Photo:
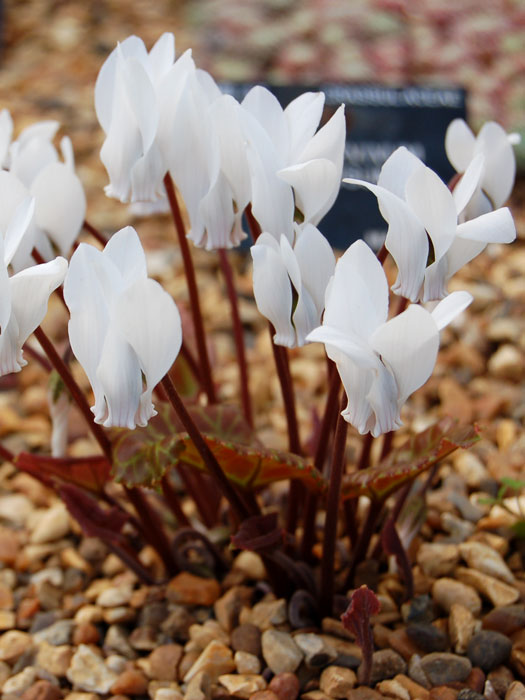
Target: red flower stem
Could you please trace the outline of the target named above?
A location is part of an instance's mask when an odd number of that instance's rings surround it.
[[[168,474],[165,474],[160,481],[163,496],[166,502],[176,519],[177,525],[178,528],[185,527],[191,527],[191,524],[183,510],[178,496],[171,482]]]
[[[166,390],[169,400],[203,460],[208,473],[212,476],[214,480],[221,492],[228,501],[238,520],[242,522],[242,520],[250,516],[250,512],[229,481],[222,469],[184,405],[173,383],[167,374],[162,380],[162,384]]]
[[[249,426],[253,428],[253,418],[249,388],[247,363],[246,358],[244,336],[239,310],[236,291],[234,283],[232,268],[228,259],[227,252],[223,249],[218,250],[220,264],[225,281],[230,304],[234,337],[235,344],[239,369],[239,373],[241,394],[241,400],[244,416]]]
[[[251,205],[252,204],[248,204],[244,211],[252,239],[254,244],[262,231],[260,227],[252,212]]]
[[[97,228],[92,225],[86,220],[83,223],[83,228],[89,233],[100,243],[104,246],[107,244],[108,240]]]
[[[112,462],[112,451],[111,444],[102,427],[93,421],[93,415],[90,409],[87,401],[82,391],[73,377],[69,369],[60,356],[49,339],[40,326],[35,329],[34,334],[54,368],[55,368],[67,387],[72,397],[86,420],[88,426],[101,448],[110,463]]]
[[[208,500],[207,485],[200,474],[191,467],[178,463],[176,468],[182,481],[187,494],[191,497],[195,504],[202,520],[207,529],[212,529],[217,523],[217,518],[212,505]]]
[[[37,264],[43,264],[46,262],[37,249],[34,247],[31,253],[31,255]],[[68,308],[64,298],[62,286],[61,285],[54,290],[59,297],[63,305],[69,314],[69,308]]]
[[[168,172],[163,179],[176,230],[183,260],[193,320],[201,373],[202,384],[210,404],[218,403],[212,378],[211,367],[209,359],[197,285],[194,267],[183,221],[171,176]]]
[[[201,374],[199,369],[198,364],[193,355],[183,340],[181,345],[180,352],[181,355],[187,363],[191,371],[198,382],[201,383]]]
[[[371,433],[367,433],[362,440],[362,444],[360,457],[357,466],[357,470],[361,470],[370,467],[370,456],[372,444],[374,439]]]
[[[334,581],[334,565],[341,486],[346,456],[346,443],[348,424],[340,413],[339,413],[335,434],[332,455],[329,485],[328,490],[322,554],[321,571],[320,596],[322,617],[332,616],[333,611]],[[341,402],[341,412],[346,407],[346,395]]]
[[[149,502],[147,496],[140,488],[136,487],[131,488],[126,487],[125,491],[128,498],[132,504],[135,510],[140,523],[142,533],[147,542],[151,545],[160,556],[169,575],[174,576],[179,570],[161,519],[158,514]]]
[[[347,589],[353,586],[353,580],[357,566],[363,561],[366,556],[375,525],[384,505],[384,501],[371,501],[365,521],[362,527],[352,552],[352,559],[345,586]]]
[[[10,462],[14,464],[16,458],[14,454],[7,448],[0,444],[0,458],[4,460],[5,461]]]
[[[388,255],[388,251],[384,242],[381,248],[378,252],[377,254],[377,258],[381,264],[382,265],[384,265],[385,260]]]
[[[393,440],[394,432],[396,431],[390,431],[385,433],[383,437],[383,441],[382,448],[380,456],[380,461],[384,460],[390,453],[392,449]]]
[[[23,352],[28,355],[34,359],[40,364],[42,368],[49,372],[53,370],[52,366],[46,358],[46,357],[26,343],[23,347]]]
[[[314,464],[317,470],[322,473],[326,458],[330,436],[337,418],[338,398],[341,382],[338,372],[336,370],[331,372],[329,390],[327,395],[323,417],[317,441]],[[315,523],[319,497],[312,492],[308,492],[303,517],[303,536],[301,544],[301,558],[307,561],[310,557],[315,538]]]

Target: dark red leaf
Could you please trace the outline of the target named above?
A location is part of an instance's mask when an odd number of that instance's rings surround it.
[[[377,597],[366,585],[362,585],[361,587],[353,592],[351,596],[348,608],[341,618],[344,627],[355,635],[357,644],[360,646],[363,654],[363,662],[361,672],[361,682],[368,684],[370,681],[370,677],[373,649],[373,635],[370,620],[372,616],[377,614],[380,610],[380,604]]]
[[[397,532],[395,523],[390,517],[383,527],[381,533],[381,542],[386,554],[394,556],[407,588],[406,597],[408,599],[412,598],[414,593],[414,584],[411,565],[406,551],[401,541]]]
[[[49,456],[43,456],[22,452],[15,459],[16,466],[22,471],[27,472],[50,488],[54,489],[61,484],[68,483],[95,494],[101,494],[104,490],[104,486],[110,479],[111,466],[106,458],[100,455],[85,457],[56,458]]]

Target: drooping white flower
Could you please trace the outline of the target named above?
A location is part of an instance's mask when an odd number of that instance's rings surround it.
[[[174,63],[175,55],[174,36],[165,32],[148,53],[141,38],[130,36],[117,46],[105,61],[98,75],[95,87],[95,107],[98,119],[106,135],[100,154],[111,181],[105,188],[106,194],[124,202],[153,201],[164,195],[162,180],[167,170],[163,149],[157,137],[159,118],[159,103],[163,89],[161,85]]]
[[[34,200],[26,198],[17,207],[11,218],[4,234],[0,236],[0,376],[13,372],[18,372],[27,363],[23,356],[22,347],[27,339],[43,319],[46,313],[49,296],[63,282],[67,269],[67,262],[63,257],[58,257],[52,261],[25,269],[10,277],[8,268],[31,222],[34,212]]]
[[[172,365],[180,349],[182,338],[180,315],[172,298],[157,282],[147,277],[145,255],[134,228],[126,227],[113,235],[102,252],[82,242],[73,255],[64,286],[64,296],[70,311],[69,336],[72,349],[77,359],[85,370],[94,392],[95,404],[92,408],[96,422],[108,427],[113,426],[133,428],[137,425],[144,426],[151,417],[156,414],[152,402],[152,391]]]
[[[324,300],[326,288],[335,268],[335,259],[330,244],[314,226],[308,224],[303,227],[296,227],[296,241],[293,249],[286,236],[282,235],[279,242],[271,234],[264,232],[258,238],[256,244],[252,246],[254,295],[258,309],[275,327],[274,343],[290,347],[305,345],[307,334],[319,324],[324,307]]]
[[[471,302],[472,296],[466,292],[453,292],[430,313],[420,305],[411,305],[401,314],[388,321],[388,285],[383,269],[375,256],[364,242],[356,241],[338,261],[333,278],[328,288],[323,324],[309,333],[306,340],[324,342],[328,355],[336,364],[348,398],[348,405],[342,416],[362,434],[371,433],[374,437],[402,426],[400,411],[409,396],[427,381],[433,370],[439,346],[439,330],[446,325]]]
[[[398,275],[392,291],[414,301],[438,300],[446,296],[446,283],[455,272],[481,252],[489,242],[509,243],[515,239],[516,233],[512,216],[507,208],[498,209],[458,225],[458,218],[467,205],[479,184],[484,166],[484,157],[480,154],[472,160],[464,175],[452,194],[436,173],[426,166],[414,155],[403,147],[396,150],[385,162],[376,185],[361,180],[347,179],[343,181],[365,187],[376,195],[381,213],[389,225],[385,244],[397,264]]]
[[[488,122],[483,125],[476,138],[464,119],[455,119],[448,126],[445,138],[445,149],[450,162],[459,174],[465,173],[476,156],[482,155],[484,159],[482,173],[478,185],[463,212],[462,219],[469,220],[500,207],[508,200],[514,184],[516,168],[515,155],[512,146],[521,140],[518,134],[507,134],[503,128],[495,122]]]
[[[304,223],[318,224],[334,203],[339,191],[344,156],[345,134],[344,105],[340,106],[328,122],[316,133],[323,111],[324,93],[305,93],[294,100],[283,110],[275,96],[264,87],[255,86],[242,101],[244,128],[248,142],[248,159],[251,175],[251,203],[252,213],[262,229],[278,238],[283,233],[291,243],[293,236],[294,208],[299,210]]]
[[[26,233],[24,244],[20,246],[12,263],[16,270],[32,264],[31,251],[34,245],[46,260],[54,256],[49,240],[53,242],[63,255],[67,255],[81,228],[85,217],[86,201],[83,187],[76,173],[72,145],[69,137],[63,137],[60,143],[61,159],[52,141],[59,127],[56,121],[36,122],[22,131],[17,139],[10,144],[4,157],[4,163],[8,172],[2,173],[3,186],[0,190],[0,201],[9,211],[8,217],[22,200],[31,196],[36,200],[32,230]],[[0,118],[0,162],[2,147],[12,137],[12,123],[8,114]]]

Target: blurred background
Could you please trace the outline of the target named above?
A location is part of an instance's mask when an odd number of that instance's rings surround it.
[[[0,62],[0,108],[8,108],[14,117],[16,134],[26,124],[41,118],[58,119],[71,137],[87,193],[106,180],[97,156],[103,137],[94,115],[93,88],[98,70],[116,42],[135,32],[144,39],[148,49],[165,30],[175,33],[178,55],[191,46],[197,65],[210,71],[217,80],[268,81],[280,84],[334,82],[463,86],[468,90],[467,107],[470,123],[475,129],[488,119],[496,119],[509,130],[525,132],[525,0],[320,0],[3,0],[2,52]],[[524,163],[524,138],[520,148],[521,169]]]

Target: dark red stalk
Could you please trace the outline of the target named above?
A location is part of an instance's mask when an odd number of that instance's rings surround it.
[[[260,227],[252,212],[251,205],[252,204],[248,204],[244,211],[252,239],[254,244],[262,231]]]
[[[171,576],[175,575],[178,571],[178,567],[175,560],[170,543],[167,536],[161,519],[158,514],[149,502],[145,493],[138,487],[126,488],[126,494],[130,501],[133,505],[141,526],[141,532],[148,543],[157,551],[163,562],[167,572]]]
[[[241,400],[244,416],[249,426],[253,428],[253,418],[250,393],[249,388],[247,364],[246,360],[244,336],[239,310],[231,265],[228,259],[227,252],[223,249],[218,250],[220,264],[225,281],[229,300],[232,318],[233,331],[239,369]]]
[[[370,504],[366,519],[362,527],[354,547],[352,549],[352,559],[345,585],[346,589],[352,587],[354,577],[357,566],[366,556],[375,525],[383,507],[384,503],[373,501]]]
[[[328,490],[322,554],[320,594],[321,608],[323,617],[332,615],[333,611],[334,581],[334,566],[341,486],[346,456],[346,441],[348,424],[340,413],[339,413],[335,434],[332,455],[329,485]],[[344,410],[346,403],[346,396],[343,396],[340,411]]]
[[[361,470],[370,467],[370,457],[372,444],[374,439],[371,433],[367,433],[362,440],[362,444],[360,457],[357,466],[357,470]]]
[[[168,396],[169,400],[203,460],[207,470],[214,480],[221,492],[228,501],[235,515],[240,522],[244,519],[252,515],[227,478],[219,464],[190,415],[186,409],[171,379],[167,375],[161,380]]]
[[[385,260],[388,255],[388,251],[384,242],[381,248],[378,252],[377,254],[377,258],[381,264],[382,265],[384,265]]]
[[[23,352],[28,355],[34,359],[40,364],[42,368],[49,372],[53,370],[52,366],[46,358],[46,357],[26,343],[23,347]]]
[[[60,356],[49,339],[40,326],[35,329],[34,334],[54,368],[55,368],[67,387],[72,397],[86,420],[88,426],[109,462],[112,462],[112,451],[111,444],[102,427],[93,421],[93,415],[90,409],[87,401],[82,391],[73,377],[69,369]]]
[[[183,340],[181,345],[180,352],[181,356],[185,359],[192,373],[199,383],[201,383],[201,374],[197,363],[191,352]]]
[[[217,403],[217,399],[213,383],[210,363],[206,344],[206,340],[194,267],[182,217],[175,192],[173,181],[168,172],[164,178],[164,184],[171,210],[174,223],[177,233],[185,270],[196,341],[200,365],[202,384],[210,404]]]
[[[337,418],[337,411],[339,404],[338,399],[341,383],[339,375],[334,365],[334,371],[331,372],[329,390],[327,395],[323,417],[317,440],[316,450],[314,460],[314,465],[320,473],[322,473],[326,458],[330,436]],[[301,558],[307,561],[310,557],[315,538],[315,524],[318,502],[318,496],[312,492],[308,492],[303,519],[303,538],[301,544]]]
[[[390,431],[385,433],[383,437],[383,441],[382,448],[380,456],[380,461],[384,460],[390,453],[392,449],[393,440],[394,432],[396,431]]]
[[[203,476],[193,469],[178,462],[176,468],[182,481],[187,494],[191,497],[195,504],[202,520],[207,529],[212,529],[217,523],[217,515],[214,511],[213,504],[209,502],[207,490],[208,486],[204,481]]]
[[[103,246],[107,245],[108,240],[99,230],[92,225],[86,220],[83,223],[83,228],[89,233]]]

